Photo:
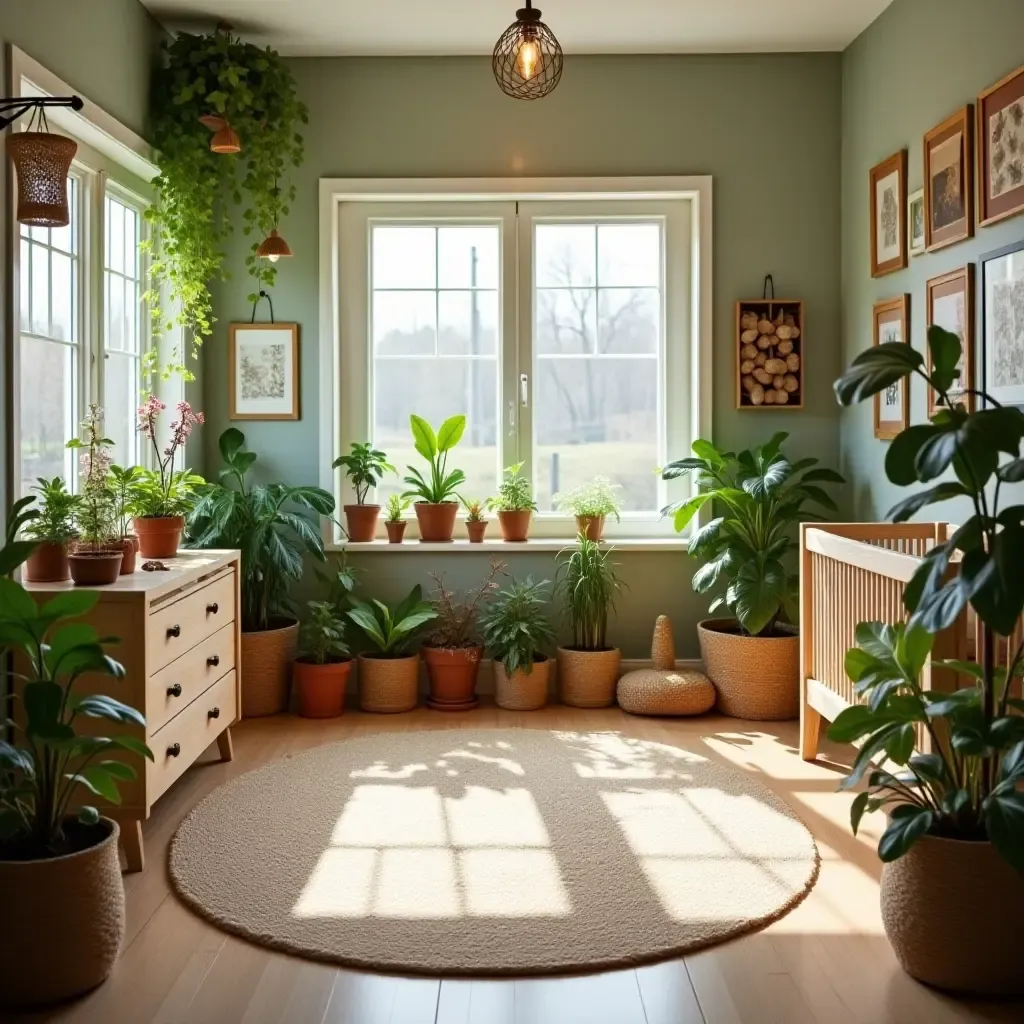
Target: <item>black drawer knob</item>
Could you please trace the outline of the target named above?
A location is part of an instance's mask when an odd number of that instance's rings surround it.
[[[167,689],[167,695],[170,697],[180,697],[182,694],[182,687],[180,683],[176,683]]]
[[[219,707],[213,707],[208,713],[208,717],[212,719],[218,719],[220,716],[220,711]]]
[[[181,632],[181,628],[179,624],[175,624],[167,629],[167,638],[176,638],[180,637]]]
[[[207,665],[215,667],[219,665],[220,661],[219,655],[214,654],[207,659]]]
[[[207,605],[206,610],[208,614],[217,614],[219,610],[219,605],[216,601],[212,603]]]
[[[170,757],[179,757],[181,750],[180,744],[177,742],[167,748],[167,755]]]

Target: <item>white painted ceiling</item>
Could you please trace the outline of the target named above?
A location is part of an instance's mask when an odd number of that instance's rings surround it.
[[[892,2],[892,0],[535,0],[567,53],[659,53],[754,52],[842,50]],[[287,55],[442,55],[490,53],[500,32],[515,19],[515,10],[526,0],[141,0],[159,20],[171,29],[208,30],[220,19],[228,21],[246,40],[272,46]]]

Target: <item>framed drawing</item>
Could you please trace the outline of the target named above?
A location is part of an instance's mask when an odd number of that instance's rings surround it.
[[[870,169],[871,250],[871,277],[879,277],[907,267],[907,151],[903,150]]]
[[[973,151],[973,107],[967,105],[927,133],[924,138],[925,239],[927,251],[933,251],[974,236]]]
[[[880,439],[891,440],[909,426],[909,401],[908,378],[903,378],[882,392],[874,396],[874,436]],[[910,343],[909,324],[909,294],[897,298],[876,303],[873,309],[873,344],[894,343]]]
[[[280,323],[262,324],[242,323],[229,325],[229,418],[233,420],[299,420],[299,398],[298,323]]]
[[[909,252],[911,256],[917,256],[922,254],[926,251],[925,228],[925,207],[924,190],[922,187],[908,197],[908,216]]]
[[[1024,211],[1024,65],[981,94],[977,102],[977,141],[979,168],[979,224],[991,224]]]
[[[975,410],[975,396],[963,392],[974,387],[974,293],[975,277],[973,265],[968,265],[927,281],[927,326],[937,325],[959,336],[962,348],[959,379],[950,390],[949,397],[955,403],[963,403],[970,413]],[[934,415],[941,407],[937,393],[928,385],[928,417]],[[932,371],[931,350],[927,348],[926,356],[928,373]]]
[[[1003,405],[1024,407],[1024,240],[982,256],[980,260],[980,300],[982,309],[981,324],[982,335],[981,354],[984,390]]]

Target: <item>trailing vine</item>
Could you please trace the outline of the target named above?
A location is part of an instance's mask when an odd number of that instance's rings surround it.
[[[270,48],[262,49],[232,36],[226,28],[207,35],[181,34],[163,46],[169,58],[155,78],[153,96],[153,133],[161,170],[154,182],[159,199],[146,215],[152,226],[149,302],[154,339],[180,324],[184,340],[161,371],[164,377],[176,372],[190,380],[185,344],[194,361],[215,320],[209,288],[213,280],[226,279],[224,241],[233,229],[235,208],[242,207],[242,232],[253,239],[245,264],[255,286],[250,301],[276,281],[276,265],[256,256],[256,247],[286,213],[296,194],[287,172],[301,164],[304,152],[303,139],[297,128],[308,121],[307,108],[298,97],[294,78],[280,56]],[[199,119],[208,114],[222,117],[241,138],[240,154],[220,154],[210,151],[211,132]],[[146,355],[145,368],[149,375],[159,368],[155,347]],[[161,288],[176,311],[172,318],[160,303]]]

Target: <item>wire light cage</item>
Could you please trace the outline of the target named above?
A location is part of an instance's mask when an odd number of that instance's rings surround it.
[[[562,49],[552,31],[541,19],[541,11],[533,8],[528,0],[526,6],[516,12],[516,21],[505,30],[496,43],[492,58],[494,76],[503,92],[516,99],[531,100],[542,98],[554,90],[560,80],[563,64]]]

